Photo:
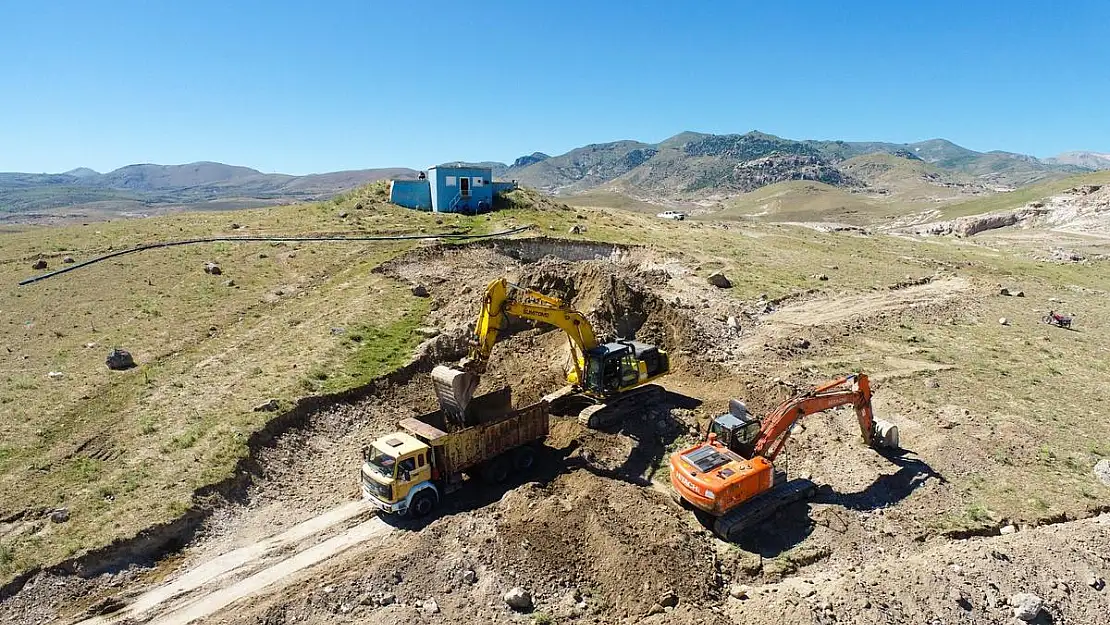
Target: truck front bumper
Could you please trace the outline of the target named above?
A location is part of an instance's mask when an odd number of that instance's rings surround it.
[[[380,499],[375,495],[363,484],[362,489],[363,498],[380,511],[387,514],[404,514],[407,510],[407,506],[405,501],[401,501],[391,504]]]

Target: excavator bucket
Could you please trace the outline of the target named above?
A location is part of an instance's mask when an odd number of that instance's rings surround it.
[[[433,386],[441,408],[450,420],[460,424],[464,423],[466,410],[477,388],[479,380],[478,376],[470,372],[462,371],[440,365],[433,368],[431,374],[433,382]]]
[[[899,430],[897,425],[891,422],[880,419],[875,419],[874,424],[874,429],[873,446],[877,448],[886,448],[895,449],[899,448]]]

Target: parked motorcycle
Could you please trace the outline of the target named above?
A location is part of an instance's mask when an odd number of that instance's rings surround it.
[[[1073,320],[1073,316],[1070,316],[1059,314],[1054,311],[1050,311],[1050,313],[1042,318],[1042,322],[1050,325],[1054,325],[1063,328],[1070,328]]]

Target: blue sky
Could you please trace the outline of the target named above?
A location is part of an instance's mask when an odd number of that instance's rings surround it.
[[[756,129],[786,137],[909,142],[941,136],[976,150],[999,149],[1045,156],[1076,148],[1110,152],[1110,2],[817,2],[418,2],[148,1],[0,1],[0,171],[62,171],[82,165],[104,171],[135,162],[177,163],[213,160],[292,174],[387,166],[421,167],[448,160],[510,160],[535,150],[556,154],[584,144],[630,138],[655,142],[684,130],[724,133]]]

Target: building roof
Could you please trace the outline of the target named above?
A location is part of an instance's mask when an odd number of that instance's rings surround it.
[[[429,171],[434,170],[478,170],[488,172],[492,172],[492,168],[488,167],[473,165],[468,165],[459,163],[457,164],[446,164],[433,166],[428,168]]]

